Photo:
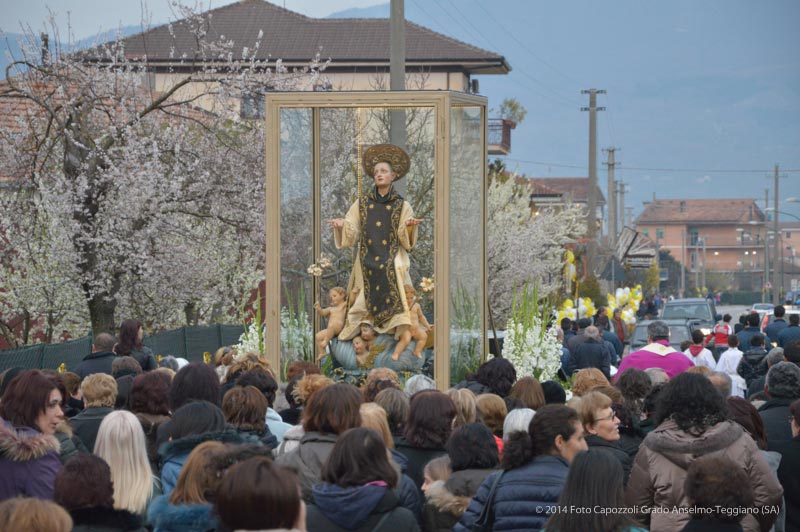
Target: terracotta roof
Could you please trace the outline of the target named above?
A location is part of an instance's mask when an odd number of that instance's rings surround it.
[[[762,221],[766,218],[753,199],[738,199],[679,199],[657,200],[645,203],[644,210],[637,220],[637,225],[648,224],[720,223],[735,223],[751,221]]]
[[[389,19],[318,19],[305,16],[262,0],[243,0],[201,14],[208,23],[208,37],[213,41],[224,38],[231,41],[234,54],[241,56],[244,47],[254,48],[256,43],[260,41],[256,58],[260,60],[281,60],[285,63],[306,63],[319,52],[322,59],[331,59],[332,63],[349,62],[388,63],[390,44]],[[510,67],[503,56],[459,41],[410,22],[406,21],[406,63],[438,62],[459,64],[470,63],[464,70],[479,70],[483,73],[508,73]],[[140,58],[146,55],[150,63],[179,61],[181,57],[193,58],[197,49],[194,35],[184,19],[124,39],[125,53],[129,58]]]
[[[572,202],[579,203],[588,203],[589,177],[565,177],[543,178],[536,178],[528,178],[529,183],[534,189],[531,196],[545,196],[555,194],[561,195],[562,197],[571,199]],[[597,201],[598,205],[605,205],[605,197],[599,186],[597,188]]]

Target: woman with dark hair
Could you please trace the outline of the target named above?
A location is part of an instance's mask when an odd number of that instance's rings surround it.
[[[131,411],[140,422],[146,438],[148,458],[153,471],[158,473],[158,455],[157,436],[158,428],[170,419],[169,394],[171,383],[169,376],[160,371],[154,371],[141,374],[134,378],[129,397]]]
[[[545,404],[545,398],[542,386],[536,378],[529,376],[525,376],[515,382],[509,393],[509,397],[518,400],[524,408],[529,408],[535,411]]]
[[[169,496],[175,488],[180,473],[189,455],[198,445],[211,440],[226,443],[243,443],[242,437],[236,432],[228,429],[223,413],[219,407],[206,401],[192,401],[175,411],[171,419],[160,426],[158,430],[159,454],[162,465],[161,472],[162,489],[165,496]]]
[[[63,420],[63,385],[58,379],[47,376],[38,370],[31,370],[15,376],[8,384],[0,402],[0,470],[0,501],[19,496],[35,497],[46,499],[53,499],[53,483],[61,465],[59,454],[60,445],[55,435],[58,426]]]
[[[597,391],[591,391],[582,396],[577,407],[586,434],[585,438],[588,448],[593,452],[597,451],[609,453],[618,460],[623,468],[624,476],[624,483],[627,483],[632,464],[632,457],[619,446],[620,434],[619,429],[620,421],[613,409],[611,398]]]
[[[370,402],[374,402],[376,396],[383,390],[389,388],[393,388],[400,389],[398,384],[394,381],[387,379],[376,379],[364,384],[363,390],[364,402],[368,403]]]
[[[436,390],[425,390],[414,395],[410,401],[408,421],[404,430],[404,437],[395,439],[396,450],[408,460],[407,473],[419,489],[424,480],[423,470],[426,463],[436,457],[446,453],[445,445],[450,436],[452,429],[452,424],[456,414],[456,408],[449,396]]]
[[[217,406],[221,405],[220,384],[214,369],[209,365],[197,361],[184,366],[175,376],[172,381],[169,398],[172,411],[175,411],[190,401],[197,400],[207,401]]]
[[[639,423],[639,429],[644,436],[656,428],[655,416],[658,400],[666,384],[667,383],[657,383],[659,384],[654,384],[644,399],[642,405],[642,418]]]
[[[143,329],[142,325],[138,320],[132,319],[128,319],[123,321],[120,327],[119,341],[114,348],[114,352],[120,356],[131,356],[139,363],[143,371],[150,371],[156,369],[158,366],[154,356],[152,350],[142,344],[143,334]]]
[[[439,480],[430,484],[425,493],[426,498],[425,515],[426,530],[452,530],[487,476],[496,470],[499,463],[498,451],[493,434],[486,426],[480,423],[470,423],[455,429],[446,445],[451,473],[446,481]]]
[[[729,419],[729,412],[724,399],[707,378],[699,374],[681,373],[667,383],[660,395],[655,416],[657,427],[645,437],[639,452],[636,456],[626,491],[628,506],[660,510],[637,515],[642,524],[648,521],[652,529],[669,531],[682,529],[689,521],[689,514],[675,510],[685,503],[684,483],[687,470],[693,461],[702,456],[713,454],[726,456],[742,467],[756,496],[753,506],[743,522],[745,530],[769,530],[776,519],[776,514],[761,510],[766,506],[779,505],[783,491],[752,438],[737,424]]]
[[[253,457],[230,467],[226,472],[218,489],[214,504],[215,513],[218,517],[222,529],[248,531],[291,530],[306,531],[306,506],[301,498],[297,479],[292,471],[273,465],[272,461],[265,457]]]
[[[638,419],[642,412],[642,407],[644,399],[647,395],[652,387],[652,382],[647,374],[642,370],[635,368],[628,368],[617,377],[614,385],[622,393],[623,399],[623,403],[630,411],[634,419]]]
[[[390,431],[395,439],[402,436],[406,424],[408,419],[410,401],[407,395],[401,390],[393,388],[388,388],[379,392],[375,398],[375,403],[382,407],[386,412]]]
[[[454,528],[454,532],[466,532],[471,530],[486,504],[490,490],[497,480],[492,506],[494,517],[493,530],[539,530],[553,511],[566,479],[570,464],[578,453],[587,449],[582,426],[577,411],[562,405],[545,405],[536,412],[527,432],[513,432],[506,443],[501,465],[504,472],[489,475],[483,482],[458,523]]]
[[[324,464],[321,475],[322,483],[314,486],[312,493],[313,504],[308,506],[307,522],[309,530],[340,531],[388,532],[394,530],[420,531],[413,513],[402,505],[395,492],[399,478],[397,471],[390,461],[387,449],[381,437],[373,429],[355,428],[342,433]]]
[[[92,454],[79,454],[68,461],[56,476],[55,483],[54,498],[57,503],[69,512],[74,524],[73,532],[86,532],[100,530],[111,532],[146,532],[140,517],[126,510],[114,510],[114,488],[111,478],[111,471],[107,463],[101,458]]]
[[[311,394],[308,402],[303,411],[303,426],[305,433],[296,448],[277,457],[276,464],[289,468],[297,473],[304,500],[310,501],[312,487],[320,481],[323,465],[331,452],[340,434],[347,430],[361,425],[361,418],[359,408],[362,402],[362,395],[357,388],[349,384],[337,383],[323,388]]]
[[[631,463],[638,451],[642,441],[643,441],[644,435],[640,428],[638,422],[631,413],[626,405],[619,403],[613,403],[611,407],[615,415],[619,421],[618,427],[620,438],[617,443],[622,450],[629,456]]]
[[[546,523],[546,531],[551,532],[582,532],[588,530],[594,532],[646,532],[637,526],[624,512],[626,507],[623,483],[623,471],[619,461],[608,453],[582,452],[577,455],[572,463],[562,492],[557,504],[562,509],[576,508],[603,509],[603,511],[592,511],[588,512],[566,511],[554,513]]]
[[[754,507],[754,491],[746,474],[737,463],[724,456],[708,455],[695,459],[688,468],[684,485],[684,490],[691,509],[691,519],[682,530],[690,532],[724,532],[743,531],[741,524],[744,515],[739,511],[730,511]]]
[[[492,358],[481,365],[475,374],[470,374],[462,381],[455,386],[457,388],[467,388],[477,395],[485,393],[493,393],[503,398],[507,396],[516,380],[516,371],[513,365],[507,359],[501,358]]]
[[[224,395],[222,403],[222,409],[226,420],[243,438],[247,443],[260,444],[275,449],[278,445],[277,439],[266,425],[265,421],[267,409],[267,400],[259,390],[253,386],[235,386]]]

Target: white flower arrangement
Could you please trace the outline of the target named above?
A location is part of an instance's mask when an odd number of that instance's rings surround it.
[[[325,269],[331,269],[333,265],[331,259],[322,252],[318,261],[308,266],[307,273],[315,277],[321,277]]]
[[[251,352],[263,355],[265,351],[264,348],[264,330],[263,325],[259,333],[259,325],[255,322],[251,322],[246,331],[242,333],[239,338],[239,342],[235,347],[237,351],[236,360],[245,354]]]
[[[557,338],[554,330],[546,328],[546,318],[552,312],[542,307],[538,299],[538,286],[529,287],[526,283],[520,291],[515,290],[512,308],[507,324],[503,347],[503,357],[513,364],[516,369],[518,378],[529,375],[540,381],[555,379],[561,364],[561,345]]]

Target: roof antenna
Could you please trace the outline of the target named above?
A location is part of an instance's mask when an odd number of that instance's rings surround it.
[[[41,46],[41,60],[42,64],[46,64],[48,62],[49,52],[49,35],[44,32],[40,32]]]

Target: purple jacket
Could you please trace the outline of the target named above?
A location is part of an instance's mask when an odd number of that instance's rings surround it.
[[[53,500],[55,477],[61,467],[59,453],[60,445],[54,435],[46,435],[27,427],[15,427],[10,423],[0,419],[0,501],[19,496],[32,497]]]
[[[631,353],[622,359],[618,369],[618,376],[627,369],[632,367],[638,369],[644,370],[655,367],[664,369],[670,379],[694,366],[693,362],[688,359],[683,353],[676,351],[670,347],[668,342],[662,341],[658,341],[647,345],[641,349]]]

